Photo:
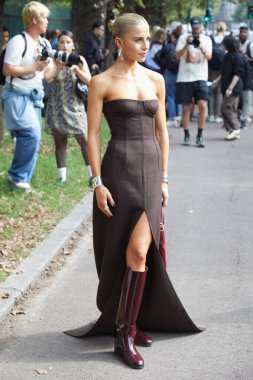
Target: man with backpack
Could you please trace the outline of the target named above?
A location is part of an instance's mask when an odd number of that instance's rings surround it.
[[[223,41],[225,34],[227,28],[224,22],[221,21],[216,23],[216,32],[210,36],[212,43],[212,58],[208,62],[208,81],[213,84],[209,87],[209,116],[208,121],[211,122],[220,123],[224,120],[220,116],[220,109],[222,101],[222,97],[219,78],[221,74],[221,68],[222,64],[225,54],[225,50],[223,45]]]
[[[240,51],[243,55],[246,61],[246,70],[245,70],[247,77],[244,81],[244,87],[242,93],[242,102],[241,125],[241,129],[247,128],[248,123],[252,120],[250,117],[250,110],[252,95],[252,91],[253,87],[252,82],[253,73],[252,66],[252,61],[250,57],[253,57],[253,47],[249,40],[249,26],[246,24],[241,24],[239,31],[239,47]]]
[[[8,42],[4,57],[3,72],[2,74],[6,77],[6,81],[2,96],[4,112],[7,127],[11,132],[15,134],[16,142],[13,161],[9,170],[8,184],[10,188],[28,192],[30,191],[30,183],[35,167],[37,159],[41,134],[41,109],[43,106],[43,86],[42,82],[44,71],[49,64],[49,60],[42,61],[40,55],[42,48],[46,46],[50,48],[50,43],[39,36],[46,32],[48,24],[49,9],[41,3],[32,0],[30,3],[26,4],[23,10],[23,19],[25,30],[23,33],[15,36]],[[50,78],[50,71],[55,69],[49,69],[47,78]]]

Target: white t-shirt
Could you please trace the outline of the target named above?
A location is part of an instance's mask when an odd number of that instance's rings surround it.
[[[22,57],[25,47],[25,42],[23,37],[21,34],[17,35],[10,39],[6,47],[6,51],[4,59],[4,62],[11,65],[29,66],[33,65],[36,61],[37,55],[40,54],[45,44],[50,48],[50,43],[46,40],[39,37],[39,44],[37,45],[33,38],[26,32],[24,32],[26,38],[27,44],[27,49],[25,54],[23,58]],[[22,77],[28,78],[32,77],[31,79],[24,80],[17,77],[13,77],[12,84],[18,87],[27,88],[31,88],[42,89],[43,87],[42,80],[44,76],[44,70],[42,71],[37,71],[34,77],[34,73],[28,74]],[[11,76],[6,76],[6,82],[9,83],[11,82]]]
[[[241,53],[246,54],[247,54],[248,48],[249,49],[250,57],[253,58],[253,43],[248,40],[247,39],[243,45],[240,41],[239,39],[239,48],[241,52]],[[249,45],[250,43],[249,48],[248,47],[248,43]]]
[[[185,53],[181,56],[180,61],[178,74],[177,78],[177,82],[193,82],[201,80],[207,81],[208,77],[208,62],[205,56],[201,53],[200,49],[196,48],[191,44],[189,44]],[[200,34],[200,42],[203,46],[204,50],[208,53],[212,53],[212,43],[211,38],[203,34]],[[176,52],[180,50],[185,46],[187,38],[192,34],[184,34],[180,36],[180,37],[177,43]]]

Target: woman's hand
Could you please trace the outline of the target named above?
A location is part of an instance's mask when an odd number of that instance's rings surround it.
[[[70,70],[76,74],[77,76],[81,81],[89,86],[90,81],[91,79],[91,75],[86,61],[84,57],[80,56],[80,60],[83,62],[77,65],[73,65],[68,69]]]
[[[232,90],[228,88],[225,93],[225,96],[228,97],[232,94]]]
[[[78,65],[73,65],[69,67],[67,67],[68,69],[69,70],[75,73],[76,75],[80,70],[80,69]]]
[[[106,216],[111,217],[113,216],[109,208],[108,203],[113,207],[115,207],[115,203],[109,190],[103,185],[98,187],[95,190],[96,197],[98,208],[99,208],[101,212],[103,212]]]
[[[162,207],[166,207],[168,203],[169,195],[168,188],[168,184],[164,182],[162,182]]]

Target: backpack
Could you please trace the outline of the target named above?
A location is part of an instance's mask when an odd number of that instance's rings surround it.
[[[253,57],[251,55],[250,49],[251,43],[250,41],[247,45],[246,50],[246,54],[249,59],[248,60],[249,64],[253,67]]]
[[[163,52],[164,57],[166,62],[166,69],[175,74],[179,73],[178,72],[179,66],[179,62],[180,62],[176,57],[175,49],[175,45],[171,43],[169,49]]]
[[[6,80],[6,78],[3,73],[4,60],[6,51],[6,47],[1,53],[0,58],[0,85],[4,85]],[[25,46],[24,50],[22,54],[22,58],[23,58],[26,52],[27,48],[27,41],[24,33],[21,33],[21,34],[23,38],[25,43]],[[13,78],[14,77],[11,77],[11,83]]]
[[[162,51],[162,47],[161,49],[157,51],[158,52],[154,55],[153,59],[158,66],[159,64],[160,70],[160,72],[163,73],[164,73],[164,72],[166,68],[166,61],[164,56],[163,58]]]
[[[212,44],[212,57],[209,61],[209,67],[214,70],[221,70],[222,61],[223,61],[225,55],[225,51],[223,46],[222,43],[216,43],[213,36],[211,36]]]
[[[244,68],[243,85],[243,90],[252,90],[253,88],[252,82],[253,76],[253,67],[248,59],[242,54],[241,55],[244,64]]]

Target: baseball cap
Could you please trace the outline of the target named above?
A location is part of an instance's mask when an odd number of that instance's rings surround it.
[[[200,27],[203,23],[202,19],[198,16],[194,16],[190,19],[190,23],[192,27],[192,28],[196,28]]]
[[[177,28],[183,24],[179,23],[181,22],[173,21],[170,25],[169,29],[171,33],[177,29]]]
[[[239,30],[242,29],[247,29],[248,31],[249,27],[248,24],[244,23],[243,23],[241,24],[240,25]]]

